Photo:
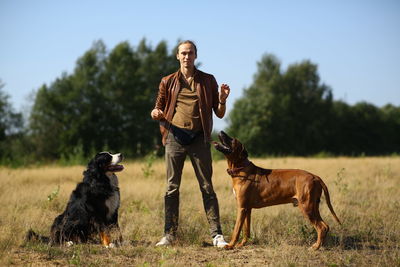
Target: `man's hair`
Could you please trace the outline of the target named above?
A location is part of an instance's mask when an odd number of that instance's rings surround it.
[[[197,48],[194,42],[190,40],[184,40],[186,41],[181,41],[177,46],[176,50],[176,54],[180,53],[179,52],[179,47],[184,44],[191,44],[194,48],[196,57],[197,55]]]

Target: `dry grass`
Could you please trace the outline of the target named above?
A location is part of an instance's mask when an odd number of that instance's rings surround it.
[[[328,158],[320,159],[288,158],[254,159],[255,164],[270,168],[302,168],[317,174],[323,178],[330,191],[332,204],[343,225],[339,226],[333,219],[323,200],[321,207],[322,216],[332,229],[324,248],[316,253],[307,249],[315,241],[316,235],[310,224],[303,218],[298,209],[288,205],[275,206],[253,211],[252,219],[252,238],[249,246],[231,251],[220,250],[212,247],[199,189],[189,161],[185,166],[181,190],[181,213],[178,245],[170,248],[155,248],[154,245],[162,235],[163,225],[163,196],[165,188],[164,164],[161,160],[154,163],[154,175],[144,179],[142,168],[144,162],[125,163],[125,171],[119,174],[122,201],[120,211],[120,224],[126,244],[117,249],[106,249],[98,245],[77,245],[70,248],[62,247],[52,247],[42,244],[23,242],[27,229],[32,228],[44,235],[48,235],[52,221],[64,208],[71,192],[82,177],[83,166],[65,167],[50,166],[39,168],[15,169],[0,168],[0,202],[2,206],[0,213],[0,265],[82,265],[101,266],[105,265],[140,266],[158,265],[169,266],[240,266],[245,264],[251,266],[400,266],[400,157],[366,158]],[[218,196],[224,233],[228,240],[234,224],[236,208],[230,178],[226,175],[226,161],[216,161],[214,165],[214,186]]]

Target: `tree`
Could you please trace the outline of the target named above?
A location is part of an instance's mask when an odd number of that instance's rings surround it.
[[[266,53],[258,64],[258,70],[250,87],[244,90],[243,96],[234,103],[234,107],[229,116],[228,132],[242,141],[247,147],[250,153],[257,155],[273,154],[294,155],[310,155],[321,152],[326,152],[338,155],[379,155],[400,152],[400,108],[389,104],[381,108],[365,102],[361,102],[352,106],[342,101],[333,101],[331,89],[326,85],[320,82],[317,65],[307,60],[300,63],[289,65],[285,73],[280,70],[280,61],[274,56]]]
[[[330,116],[330,111],[332,103],[332,94],[329,87],[320,83],[316,65],[308,61],[304,61],[298,64],[290,65],[284,74],[280,69],[280,63],[274,55],[266,54],[258,64],[258,70],[254,77],[254,83],[244,91],[244,96],[235,103],[232,111],[229,115],[229,123],[228,131],[245,143],[251,152],[257,155],[268,154],[291,154],[304,155],[316,153],[324,148],[327,133],[324,127]]]
[[[154,50],[146,49],[145,40],[142,40],[138,48],[138,54],[142,61],[138,74],[144,82],[140,94],[135,97],[143,96],[137,102],[143,103],[140,107],[141,113],[140,121],[136,126],[136,130],[138,134],[139,141],[137,149],[137,153],[145,151],[153,150],[155,145],[160,145],[161,142],[158,122],[151,119],[149,115],[151,110],[154,108],[155,101],[158,91],[160,81],[162,77],[178,70],[179,66],[179,63],[176,58],[175,53],[175,49],[172,49],[171,53],[168,53],[166,41],[161,41]]]
[[[400,150],[400,109],[388,104],[381,109],[369,103],[364,102],[356,103],[353,107],[341,101],[335,101],[334,106],[334,120],[335,124],[331,128],[331,135],[330,139],[331,143],[329,150],[336,154],[357,155],[363,154],[370,155],[379,155],[391,153],[398,153]]]
[[[153,149],[156,144],[161,143],[157,125],[150,117],[150,112],[153,106],[160,78],[178,69],[178,63],[173,54],[168,54],[166,42],[160,42],[154,50],[143,39],[136,50],[130,46],[128,42],[121,42],[109,53],[102,41],[95,42],[92,47],[79,58],[73,73],[69,75],[64,74],[49,85],[44,85],[38,90],[30,119],[30,127],[32,131],[32,137],[37,147],[38,154],[44,158],[58,159],[62,156],[66,158],[80,152],[84,156],[103,150],[120,151],[129,156],[141,156]]]
[[[384,129],[381,129],[384,135],[383,142],[384,140],[383,146],[385,152],[396,153],[400,153],[400,108],[390,104],[387,104],[381,108],[382,116],[384,123]]]
[[[4,84],[0,79],[0,160],[6,158],[11,159],[13,156],[12,144],[15,138],[21,134],[23,130],[23,121],[21,113],[15,112],[12,106],[9,101],[9,96],[3,92]]]

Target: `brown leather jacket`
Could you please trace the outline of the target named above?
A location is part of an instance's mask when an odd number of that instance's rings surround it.
[[[204,135],[204,141],[211,141],[211,133],[213,125],[212,110],[217,111],[219,102],[218,93],[218,85],[213,75],[202,72],[203,71],[196,70],[194,81],[199,100],[199,109]],[[162,78],[159,87],[157,99],[155,104],[155,108],[162,110],[164,114],[165,120],[160,120],[160,129],[162,136],[162,141],[165,146],[170,124],[167,122],[171,122],[174,114],[177,97],[181,87],[180,82],[181,73],[178,69],[178,71]]]

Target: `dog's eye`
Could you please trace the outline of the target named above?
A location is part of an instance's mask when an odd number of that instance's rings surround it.
[[[103,155],[105,154],[101,155],[101,156],[97,158],[96,162],[98,166],[102,167],[106,165],[111,161],[111,157],[107,155]]]

